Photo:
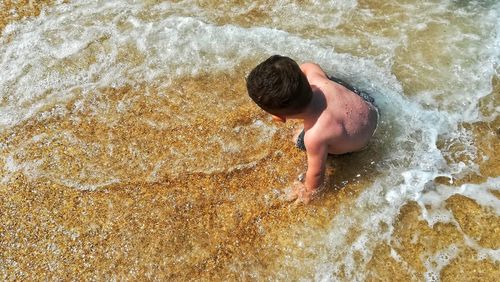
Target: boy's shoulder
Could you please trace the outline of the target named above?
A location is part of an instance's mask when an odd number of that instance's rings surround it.
[[[318,76],[322,76],[326,78],[326,74],[323,70],[318,64],[314,63],[307,62],[300,65],[300,68],[302,72],[307,76],[305,77]]]

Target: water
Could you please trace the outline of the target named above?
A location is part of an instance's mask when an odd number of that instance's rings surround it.
[[[82,1],[16,6],[9,2],[0,2],[5,18],[0,43],[0,140],[1,276],[8,279],[36,277],[60,278],[69,273],[84,279],[191,279],[228,280],[255,279],[351,281],[376,280],[446,280],[467,279],[492,280],[499,275],[500,188],[498,150],[499,109],[500,5],[494,1],[447,1],[391,3],[380,1],[246,2],[225,4],[214,1]],[[300,62],[315,61],[327,71],[372,94],[382,113],[379,129],[368,149],[360,153],[329,159],[326,191],[309,206],[296,207],[280,200],[281,193],[305,168],[305,156],[288,141],[298,123],[275,124],[247,98],[243,78],[259,61],[275,53],[289,56]]]

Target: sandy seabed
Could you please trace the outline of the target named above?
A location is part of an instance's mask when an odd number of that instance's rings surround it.
[[[258,109],[249,103],[235,103],[231,110],[215,109],[216,120],[200,114],[180,126],[151,127],[143,118],[158,124],[173,117],[180,108],[176,101],[156,99],[170,93],[160,93],[152,86],[137,85],[128,87],[103,89],[104,95],[98,99],[84,100],[86,110],[76,109],[70,101],[60,115],[33,118],[0,133],[0,155],[14,155],[14,161],[45,160],[39,165],[46,176],[33,178],[28,167],[23,171],[11,176],[9,182],[0,184],[0,276],[3,280],[86,279],[110,279],[233,280],[314,278],[314,273],[296,268],[287,270],[287,277],[283,277],[283,257],[308,260],[316,256],[309,248],[297,248],[293,238],[307,235],[307,228],[324,229],[341,204],[348,205],[372,179],[370,167],[359,162],[356,156],[329,159],[332,165],[328,172],[328,189],[310,206],[294,206],[279,199],[279,190],[292,181],[304,167],[305,155],[295,149],[289,139],[297,123],[278,128],[281,132],[261,145],[253,132],[243,133],[249,144],[258,144],[231,156],[222,145],[205,148],[204,140],[221,130],[228,136],[232,133],[223,129],[252,123],[257,118],[267,120]],[[403,207],[395,224],[391,242],[380,243],[368,264],[367,281],[396,281],[423,280],[425,271],[426,256],[454,243],[461,251],[441,271],[441,280],[446,281],[495,281],[500,275],[500,265],[488,259],[477,259],[478,254],[464,243],[462,234],[451,224],[438,223],[431,227],[421,219],[418,204],[410,202]],[[465,196],[455,195],[446,200],[446,205],[458,222],[462,231],[485,248],[500,249],[500,218]],[[463,125],[475,133],[474,141],[483,159],[479,160],[481,175],[471,174],[456,182],[481,183],[489,176],[500,176],[499,143],[500,119],[494,121]],[[217,94],[235,97],[245,92],[243,77],[254,62],[248,62],[230,74],[205,74],[180,83],[173,82],[173,90],[187,94],[214,88]],[[97,162],[123,180],[88,192],[70,187],[75,180],[85,180],[87,167]],[[22,1],[18,4],[5,0],[0,15],[0,30],[9,22],[38,14],[45,2]],[[109,124],[92,114],[92,109],[104,105],[112,107],[127,97],[133,98],[132,108],[125,115],[111,111],[105,121],[116,119],[117,124]],[[168,164],[161,163],[173,146],[183,154],[193,153],[193,159],[175,165],[186,168],[177,174]],[[204,108],[215,106],[189,95],[180,95],[189,99],[185,102]],[[500,93],[500,83],[497,77],[494,82],[494,94],[487,97],[498,104]],[[68,134],[94,146],[85,147],[66,138]],[[390,255],[391,247],[397,251],[405,263],[398,262]],[[131,139],[141,155],[130,155]],[[0,161],[0,174],[7,174],[7,164]],[[248,160],[248,166],[237,166],[236,158]],[[93,178],[84,183],[90,187],[99,183],[99,179]],[[354,181],[358,171],[364,171],[364,178]],[[355,238],[358,231],[353,228],[347,237]],[[225,156],[220,161],[210,157],[219,155]],[[222,168],[206,173],[207,167]],[[67,180],[61,183],[54,175]],[[304,225],[303,229],[289,226]]]

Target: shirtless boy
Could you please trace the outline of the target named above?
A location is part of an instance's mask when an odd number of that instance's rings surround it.
[[[298,202],[308,203],[312,198],[324,181],[326,159],[328,154],[341,154],[358,151],[366,147],[377,127],[378,113],[372,98],[356,90],[339,80],[331,81],[319,65],[312,63],[305,63],[299,66],[294,60],[284,56],[274,55],[258,65],[249,74],[247,80],[247,89],[250,97],[261,108],[272,115],[273,120],[284,122],[288,119],[296,119],[303,120],[304,128],[300,134],[296,134],[295,141],[298,147],[306,151],[307,155],[307,170],[304,183],[296,181],[293,187],[293,194],[291,200],[296,198]]]

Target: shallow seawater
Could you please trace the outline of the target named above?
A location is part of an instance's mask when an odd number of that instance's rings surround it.
[[[69,275],[78,279],[222,280],[421,281],[495,281],[500,275],[500,158],[500,101],[500,4],[494,1],[237,1],[110,1],[0,1],[0,276],[1,280],[64,279]],[[328,159],[326,190],[307,207],[282,201],[283,192],[305,169],[305,156],[289,141],[299,122],[276,124],[247,98],[244,79],[253,66],[273,54],[287,55],[301,62],[315,61],[327,71],[372,94],[382,113],[379,128],[367,151]]]

